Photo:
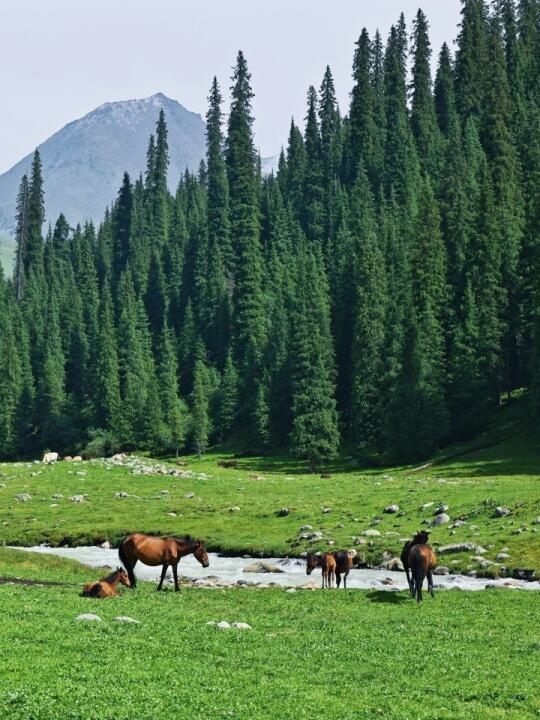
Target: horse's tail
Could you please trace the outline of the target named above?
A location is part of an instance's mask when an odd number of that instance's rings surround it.
[[[411,551],[410,556],[410,566],[413,582],[413,597],[416,596],[417,602],[422,602],[422,587],[426,574],[426,570],[423,556],[418,546],[414,546]]]
[[[133,571],[134,563],[129,559],[124,546],[127,538],[119,545],[118,554],[119,552],[119,558],[126,570],[132,587],[136,587],[136,578]]]

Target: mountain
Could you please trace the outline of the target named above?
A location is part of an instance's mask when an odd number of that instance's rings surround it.
[[[158,93],[148,98],[106,103],[79,119],[72,121],[39,146],[43,167],[46,214],[46,222],[53,224],[62,211],[72,225],[91,219],[97,223],[102,219],[105,208],[115,197],[121,182],[123,173],[126,169],[133,179],[145,170],[148,139],[154,130],[160,109],[164,108],[169,134],[170,163],[169,182],[171,188],[175,189],[181,173],[187,168],[195,170],[205,153],[205,123],[200,115],[189,111],[176,101]],[[23,174],[29,171],[32,158],[30,153],[0,177],[0,257],[5,265],[12,251],[15,209],[18,187]]]

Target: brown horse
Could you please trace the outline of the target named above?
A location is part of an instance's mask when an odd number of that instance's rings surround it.
[[[422,586],[425,578],[427,577],[428,585],[428,590],[433,598],[434,593],[432,572],[437,563],[436,555],[432,549],[427,543],[427,533],[423,532],[415,536],[413,543],[409,550],[408,557],[408,563],[412,577],[412,587],[411,592],[418,602],[422,602]]]
[[[346,589],[346,580],[349,573],[353,566],[353,558],[354,554],[348,551],[342,550],[340,551],[336,551],[332,553],[336,563],[335,575],[337,588],[340,588],[341,579],[341,575],[344,575],[343,579],[344,589]]]
[[[132,588],[136,588],[136,580],[133,570],[138,560],[147,565],[153,566],[162,565],[161,577],[157,590],[161,590],[168,566],[172,568],[176,592],[180,590],[177,572],[177,566],[181,558],[192,553],[205,569],[209,564],[208,555],[203,541],[194,539],[189,536],[179,537],[157,537],[136,533],[126,537],[119,546],[119,556],[128,573]]]
[[[117,585],[120,583],[128,587],[131,585],[128,575],[123,568],[117,568],[114,572],[98,581],[88,583],[84,585],[81,595],[85,597],[104,598],[118,596]]]
[[[336,561],[332,553],[326,552],[321,555],[317,555],[312,553],[308,553],[307,560],[306,574],[309,576],[316,567],[321,567],[322,575],[322,588],[331,588],[335,579],[336,567]]]
[[[415,544],[427,544],[429,535],[429,533],[425,531],[421,531],[414,536],[413,539],[406,542],[400,554],[400,558],[406,574],[408,584],[412,597],[415,597],[414,582],[410,572],[409,556],[410,550]]]

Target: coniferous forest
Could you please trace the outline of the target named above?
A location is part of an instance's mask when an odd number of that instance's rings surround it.
[[[168,147],[166,117],[161,113],[149,142],[145,176],[124,179],[100,225],[70,226],[63,215],[44,231],[45,204],[39,152],[20,186],[16,224],[17,254],[12,278],[0,277],[0,457],[17,458],[48,449],[95,454],[134,448],[167,453],[204,450],[214,444],[239,438],[254,454],[279,449],[309,460],[312,466],[341,452],[379,454],[397,460],[420,459],[448,442],[469,439],[483,429],[504,393],[526,386],[532,419],[540,413],[540,0],[464,0],[455,46],[431,49],[428,20],[420,10],[409,27],[401,15],[386,37],[362,31],[354,48],[350,107],[338,109],[331,69],[327,67],[319,88],[308,88],[305,119],[291,125],[275,174],[263,177],[253,138],[252,83],[245,56],[239,51],[232,76],[230,113],[224,117],[220,87],[214,79],[208,96],[206,160],[195,174],[186,171],[173,195],[167,187]]]

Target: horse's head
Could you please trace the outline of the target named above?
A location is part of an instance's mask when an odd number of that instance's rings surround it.
[[[417,533],[416,533],[413,539],[413,544],[428,544],[429,534],[427,531],[423,530]]]
[[[126,586],[127,587],[131,587],[131,583],[128,575],[125,569],[121,568],[117,568],[115,574],[118,581],[120,583]]]
[[[204,541],[200,540],[196,540],[193,544],[193,552],[195,557],[204,568],[207,568],[209,565],[209,560],[207,552],[205,546]]]
[[[306,574],[309,575],[313,572],[312,571],[320,565],[320,556],[316,555],[312,553],[308,553],[306,558],[307,562],[306,570]]]

